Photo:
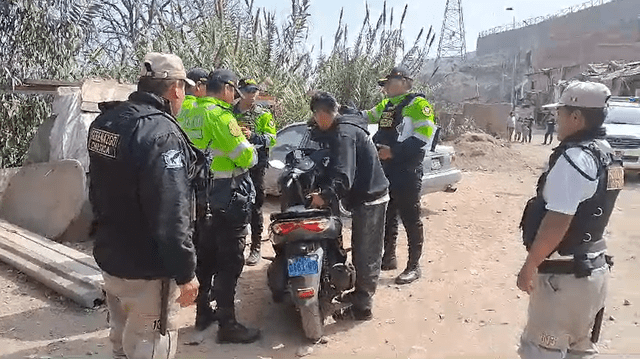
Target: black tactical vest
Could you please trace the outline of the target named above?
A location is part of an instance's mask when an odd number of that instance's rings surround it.
[[[556,148],[550,157],[548,170],[539,177],[537,188],[537,195],[527,202],[520,225],[523,232],[523,241],[528,251],[534,241],[541,223],[546,213],[546,203],[543,197],[543,190],[548,175],[561,156],[583,176],[590,181],[599,181],[596,192],[591,198],[584,201],[580,204],[567,232],[556,250],[560,255],[573,255],[577,272],[588,275],[592,269],[597,268],[600,263],[595,263],[589,254],[601,252],[607,249],[603,236],[618,195],[623,186],[624,174],[620,161],[614,159],[612,155],[600,149],[594,139],[582,141],[566,141]],[[575,147],[579,148],[595,158],[598,168],[598,172],[595,178],[590,177],[575,164],[566,153],[567,149]]]
[[[413,101],[417,97],[426,97],[421,94],[408,94],[403,101],[395,105],[390,101],[388,101],[382,113],[379,123],[378,130],[373,138],[374,143],[390,146],[396,143],[399,136],[397,128],[403,121],[403,109]]]

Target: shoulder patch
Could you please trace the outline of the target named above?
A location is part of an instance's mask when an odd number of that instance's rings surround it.
[[[273,119],[271,121],[270,119],[268,126],[271,127],[275,128],[275,123]]]
[[[430,116],[432,113],[432,111],[430,107],[426,106],[422,109],[422,111],[425,116]]]
[[[233,121],[229,122],[229,130],[231,134],[235,137],[238,137],[242,135],[242,132],[239,126],[236,121]]]
[[[176,169],[184,167],[184,156],[181,151],[175,150],[170,150],[162,154],[166,169]]]

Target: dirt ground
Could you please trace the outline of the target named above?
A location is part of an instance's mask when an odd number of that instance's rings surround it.
[[[326,343],[308,346],[304,339],[296,313],[290,306],[273,303],[266,285],[266,259],[255,267],[246,267],[240,280],[237,305],[240,321],[263,329],[263,339],[252,345],[218,345],[215,341],[216,326],[209,329],[200,345],[185,345],[197,339],[193,331],[194,307],[182,309],[178,358],[293,358],[299,355],[318,358],[515,358],[518,338],[524,324],[528,297],[515,286],[516,276],[525,256],[517,228],[524,203],[534,192],[534,184],[551,150],[550,146],[541,146],[542,136],[535,136],[532,144],[506,144],[499,142],[484,145],[484,154],[459,156],[468,149],[459,144],[458,161],[465,171],[457,192],[429,194],[423,197],[423,213],[427,242],[422,260],[423,278],[411,285],[397,286],[392,281],[399,271],[383,272],[375,299],[374,320],[360,323],[329,323],[326,327]],[[4,264],[0,264],[0,355],[10,358],[108,358],[110,353],[105,307],[88,311],[66,300]],[[612,358],[626,358],[623,354],[640,353],[640,277],[638,273],[640,250],[640,181],[633,174],[621,195],[608,230],[610,251],[615,260],[600,348]],[[406,258],[406,238],[402,232],[398,248],[402,263]],[[273,200],[266,205],[267,212],[277,209],[277,201]],[[263,255],[272,253],[267,242]]]

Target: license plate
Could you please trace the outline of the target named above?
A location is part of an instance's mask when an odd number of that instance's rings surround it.
[[[288,273],[289,277],[296,277],[300,276],[316,274],[319,272],[318,263],[318,258],[317,254],[312,256],[296,257],[288,260]]]
[[[438,158],[436,159],[432,159],[431,162],[431,169],[434,170],[438,170],[442,168],[441,160]]]

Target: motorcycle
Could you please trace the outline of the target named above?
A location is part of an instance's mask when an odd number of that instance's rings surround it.
[[[333,313],[341,305],[336,299],[344,292],[354,287],[355,271],[353,266],[346,261],[346,252],[342,246],[342,221],[333,209],[312,209],[308,207],[310,201],[309,196],[317,186],[317,182],[328,164],[328,158],[322,150],[310,149],[299,149],[287,154],[285,169],[280,179],[281,193],[281,212],[271,214],[270,238],[276,255],[268,269],[268,282],[274,302],[282,302],[288,295],[300,314],[303,329],[306,337],[313,341],[317,341],[322,337],[325,318]]]

